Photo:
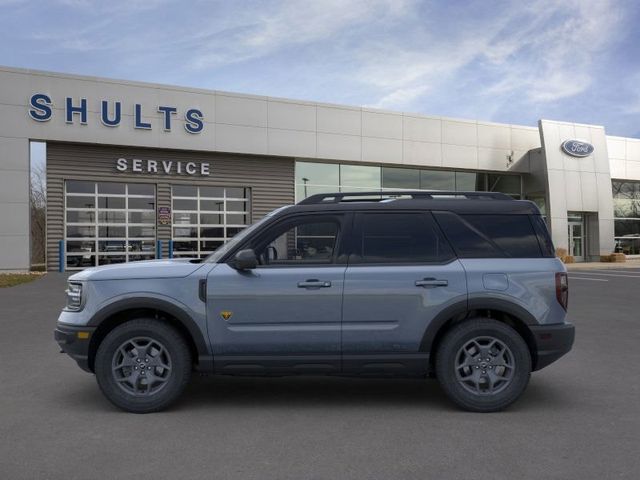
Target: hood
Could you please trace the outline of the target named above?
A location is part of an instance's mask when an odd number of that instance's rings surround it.
[[[192,263],[193,259],[173,259],[169,260],[160,260],[138,261],[113,265],[108,265],[86,269],[71,276],[69,279],[80,281],[89,280],[93,281],[106,280],[154,279],[186,277],[204,265],[203,263]]]

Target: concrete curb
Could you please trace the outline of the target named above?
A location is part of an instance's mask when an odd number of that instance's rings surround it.
[[[640,259],[635,259],[631,260],[627,259],[627,261],[622,263],[594,262],[575,263],[571,264],[566,264],[567,270],[571,271],[580,270],[612,270],[627,269],[640,268]]]

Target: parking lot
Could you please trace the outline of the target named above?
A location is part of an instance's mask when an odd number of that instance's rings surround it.
[[[171,411],[148,415],[127,414],[117,410],[103,398],[92,376],[81,371],[66,355],[60,355],[51,335],[64,298],[65,275],[52,273],[33,283],[0,290],[1,335],[0,404],[0,479],[88,479],[97,478],[212,479],[414,479],[500,478],[519,479],[637,479],[640,474],[640,268],[572,271],[570,275],[570,317],[578,329],[574,350],[559,362],[533,375],[529,388],[521,400],[506,412],[482,415],[459,411],[446,400],[435,381],[320,378],[284,378],[268,379],[196,377],[181,400]]]

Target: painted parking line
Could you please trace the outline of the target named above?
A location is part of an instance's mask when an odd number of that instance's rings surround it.
[[[595,278],[583,277],[572,277],[570,274],[569,277],[572,280],[585,280],[592,281],[607,282],[610,280],[604,279]]]
[[[593,273],[597,273],[601,272],[606,273],[617,273],[632,274],[636,274],[640,275],[640,270],[636,270],[634,267],[634,269],[614,270],[614,269],[592,270],[586,270],[574,271],[571,273],[580,273],[584,272]]]
[[[614,277],[633,278],[640,278],[640,275],[633,275],[611,274],[607,273],[591,272],[577,272],[573,271],[575,272],[570,272],[570,275],[590,275],[605,276]]]

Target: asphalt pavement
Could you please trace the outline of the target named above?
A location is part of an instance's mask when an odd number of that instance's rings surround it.
[[[67,356],[59,353],[51,335],[64,298],[65,275],[52,273],[35,282],[0,291],[0,479],[256,479],[539,479],[640,479],[640,268],[600,271],[570,272],[570,318],[576,325],[576,343],[571,354],[534,375],[524,396],[506,412],[476,415],[458,410],[442,394],[436,381],[321,378],[247,378],[195,377],[180,402],[169,411],[147,415],[126,414],[114,408],[100,393],[93,376],[83,372]]]

